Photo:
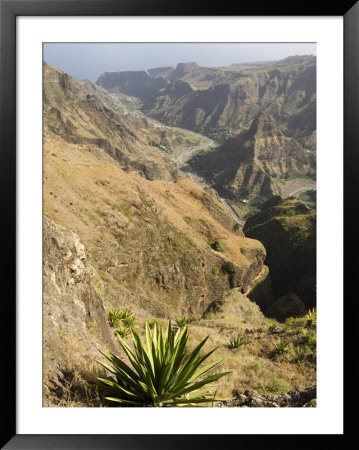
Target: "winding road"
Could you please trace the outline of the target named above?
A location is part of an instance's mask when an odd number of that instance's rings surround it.
[[[196,137],[201,139],[202,144],[195,146],[188,145],[176,150],[175,154],[172,159],[176,166],[180,176],[188,177],[202,188],[213,188],[204,179],[194,172],[190,171],[190,167],[187,163],[193,154],[194,152],[214,147],[217,143],[211,139],[194,131],[162,123],[157,120],[145,115],[142,111],[135,109],[131,112],[136,114],[138,118],[144,118],[154,127],[172,130],[176,130],[182,133]],[[287,183],[281,183],[280,187],[282,196],[286,198],[307,190],[316,189],[316,182],[313,180],[295,180]],[[235,221],[242,226],[244,226],[244,222],[237,214],[226,199],[220,197],[221,202],[223,203]]]
[[[190,168],[187,163],[193,154],[198,151],[211,148],[217,145],[215,141],[205,136],[190,130],[164,124],[154,119],[144,115],[141,111],[135,111],[141,116],[145,118],[152,125],[156,127],[172,130],[176,130],[185,134],[189,134],[193,136],[201,139],[202,143],[196,146],[185,146],[176,150],[173,160],[176,164],[177,170],[180,176],[189,177],[191,180],[202,188],[211,188],[211,186],[201,177],[197,174],[189,170]],[[230,205],[226,199],[219,197],[221,201],[227,209],[231,216],[239,225],[243,227],[244,223]],[[182,170],[186,166],[186,171]]]
[[[173,159],[176,164],[177,170],[180,176],[188,176],[191,180],[197,184],[202,188],[211,188],[211,186],[201,177],[197,174],[189,170],[191,168],[187,163],[193,154],[198,151],[211,148],[215,146],[216,142],[209,138],[198,133],[189,130],[176,127],[167,126],[163,124],[161,124],[163,128],[175,129],[182,132],[198,137],[203,141],[200,145],[194,146],[187,146],[176,150],[176,153]],[[245,224],[239,217],[234,210],[230,205],[226,199],[219,197],[221,201],[227,209],[231,216],[236,222],[242,226]],[[182,170],[186,166],[186,171]],[[160,124],[158,121],[156,124]]]

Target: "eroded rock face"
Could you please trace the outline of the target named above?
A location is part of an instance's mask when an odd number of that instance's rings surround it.
[[[137,96],[144,99],[151,97],[158,90],[167,86],[168,82],[161,78],[154,78],[146,71],[122,71],[116,72],[104,72],[96,83],[111,92],[117,92],[119,91],[127,95],[133,96]]]
[[[312,56],[305,56],[300,59],[296,57],[255,67],[250,65],[234,65],[230,67],[203,67],[194,62],[179,63],[176,68],[161,68],[142,71],[104,73],[96,82],[112,92],[119,91],[139,96],[145,103],[143,108],[161,120],[200,132],[213,135],[216,139],[220,136],[225,138],[237,133],[244,125],[248,126],[261,111],[266,110],[273,114],[287,135],[299,139],[307,145],[310,137],[315,129],[316,58]],[[169,82],[184,81],[190,88],[179,98],[176,89],[168,89]]]
[[[261,395],[256,391],[251,389],[241,393],[233,390],[234,397],[231,401],[220,404],[217,406],[238,407],[316,407],[316,385],[302,389],[296,389],[284,394],[279,394],[273,395],[269,394]]]
[[[160,149],[150,144],[159,142],[158,130],[150,126],[146,120],[131,118],[118,96],[112,95],[100,86],[94,84],[87,80],[78,81],[62,71],[45,63],[43,67],[44,131],[45,142],[55,135],[69,143],[83,146],[86,151],[93,151],[101,155],[105,154],[111,157],[116,165],[127,171],[136,171],[148,179],[159,179],[170,180],[175,169],[175,164],[163,155]],[[145,72],[138,72],[140,90],[146,88],[142,79],[148,79],[158,87],[159,80],[152,78]],[[104,77],[111,82],[114,75],[110,73]],[[166,132],[161,139],[166,140]]]
[[[258,195],[267,198],[280,193],[280,186],[277,181],[278,177],[288,173],[306,174],[315,172],[315,159],[313,153],[305,151],[302,145],[294,139],[284,134],[275,118],[266,112],[258,115],[253,121],[250,128],[229,139],[216,149],[210,152],[195,156],[190,162],[191,166],[203,176],[212,181],[217,190],[228,198],[235,198],[239,195],[251,199]],[[246,193],[241,192],[242,188],[246,188]]]
[[[266,249],[267,255],[265,262],[269,269],[272,282],[273,292],[276,298],[282,297],[293,292],[297,297],[287,297],[280,300],[283,312],[288,309],[286,317],[293,315],[297,316],[300,312],[302,300],[306,309],[315,307],[316,301],[316,213],[298,199],[293,197],[283,199],[279,196],[275,196],[264,204],[260,212],[252,216],[247,220],[243,229],[246,236],[256,239],[262,242]],[[274,317],[278,317],[278,307],[275,313]],[[290,309],[295,309],[295,314]]]
[[[264,311],[274,302],[272,288],[271,279],[268,267],[264,265],[261,271],[257,277],[253,280],[248,290],[245,294],[251,300],[257,303],[261,310]]]
[[[43,340],[44,363],[43,370],[45,398],[53,392],[59,399],[66,394],[66,385],[71,382],[70,378],[86,373],[86,379],[93,380],[98,371],[94,367],[93,358],[99,358],[98,342],[113,347],[113,338],[110,333],[104,306],[101,296],[101,283],[95,270],[87,261],[84,247],[76,234],[58,225],[44,216],[43,229],[44,254],[43,265],[43,323],[44,329]]]

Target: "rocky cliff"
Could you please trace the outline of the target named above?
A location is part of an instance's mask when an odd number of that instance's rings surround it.
[[[282,320],[291,315],[303,315],[306,309],[314,307],[316,303],[316,213],[298,199],[294,198],[283,199],[279,196],[275,196],[264,204],[261,211],[249,218],[246,222],[243,230],[246,236],[258,239],[264,244],[267,252],[266,262],[270,271],[274,296],[278,299],[275,304],[266,309],[267,313]]]
[[[145,71],[121,71],[107,72],[103,73],[96,83],[110,92],[121,92],[127,95],[136,96],[144,100],[150,98],[159,90],[165,87],[168,83],[161,77],[158,78],[151,76],[149,72]]]
[[[43,223],[43,342],[44,405],[48,407],[47,398],[56,398],[59,404],[67,400],[69,393],[68,388],[71,383],[75,383],[82,400],[88,396],[88,405],[97,404],[96,395],[82,380],[95,381],[99,371],[94,362],[94,358],[98,358],[98,343],[114,348],[114,337],[109,328],[104,301],[100,293],[101,282],[95,269],[88,261],[84,247],[80,240],[78,235],[67,229],[56,224],[45,216]]]
[[[250,64],[227,67],[204,67],[196,63],[179,63],[175,69],[167,68],[157,68],[144,72],[114,72],[102,74],[97,83],[111,92],[119,91],[140,97],[144,102],[144,110],[161,120],[210,135],[217,139],[221,133],[223,137],[236,134],[244,128],[249,126],[252,120],[261,112],[265,110],[273,114],[285,133],[292,138],[295,133],[301,139],[309,141],[315,129],[316,69],[316,58],[312,56],[295,56],[281,61],[265,64]],[[176,81],[184,81],[189,88],[179,98]],[[298,123],[293,130],[293,122]]]

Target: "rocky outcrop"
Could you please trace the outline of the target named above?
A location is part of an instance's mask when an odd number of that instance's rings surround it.
[[[168,82],[161,77],[157,78],[153,77],[146,71],[115,71],[111,72],[104,72],[97,81],[96,83],[104,88],[108,91],[113,92],[121,92],[124,94],[132,96],[136,96],[144,100],[152,97],[159,90],[167,86]]]
[[[261,395],[253,389],[247,390],[243,393],[235,391],[232,393],[236,396],[231,401],[218,404],[217,406],[238,407],[316,407],[316,386],[313,386],[302,389],[296,389],[284,394],[276,394],[278,395],[267,394]]]
[[[261,311],[265,311],[274,302],[272,289],[272,285],[271,278],[269,272],[269,268],[264,264],[260,273],[252,281],[245,295],[252,301],[253,301],[260,307]]]
[[[94,380],[98,372],[92,360],[99,357],[98,342],[113,348],[114,342],[107,321],[107,317],[101,293],[102,289],[102,283],[96,271],[87,261],[84,247],[76,234],[56,224],[44,216],[43,229],[43,302],[43,370],[45,399],[54,396],[59,400],[68,394],[67,389],[72,380],[76,380],[77,384],[83,376],[87,381]],[[86,397],[86,389],[84,385],[79,388],[78,397]]]
[[[206,320],[223,320],[227,325],[232,323],[236,324],[240,322],[245,323],[250,327],[261,327],[264,323],[265,319],[257,304],[249,300],[247,297],[236,290],[232,290],[232,291],[221,296],[210,304],[203,315]]]
[[[197,131],[206,134],[206,128],[216,128],[228,100],[230,94],[230,90],[228,84],[222,84],[211,87],[205,90],[193,90],[189,82],[181,80],[173,80],[168,87],[160,91],[157,96],[144,104],[143,111],[160,120],[166,123]],[[178,110],[185,98],[185,102],[180,113]]]
[[[185,76],[192,75],[200,70],[202,66],[199,64],[195,62],[188,62],[186,63],[178,63],[175,69],[169,74],[169,78],[172,79],[177,79]]]

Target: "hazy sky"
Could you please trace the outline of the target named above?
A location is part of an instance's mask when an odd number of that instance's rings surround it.
[[[235,63],[259,61],[279,60],[291,55],[316,55],[316,43],[246,43],[155,43],[46,43],[44,47],[43,57],[46,62],[63,70],[78,79],[86,78],[95,82],[104,71],[125,70],[141,70],[163,66],[175,66],[180,62],[195,61],[204,66],[227,66]]]

